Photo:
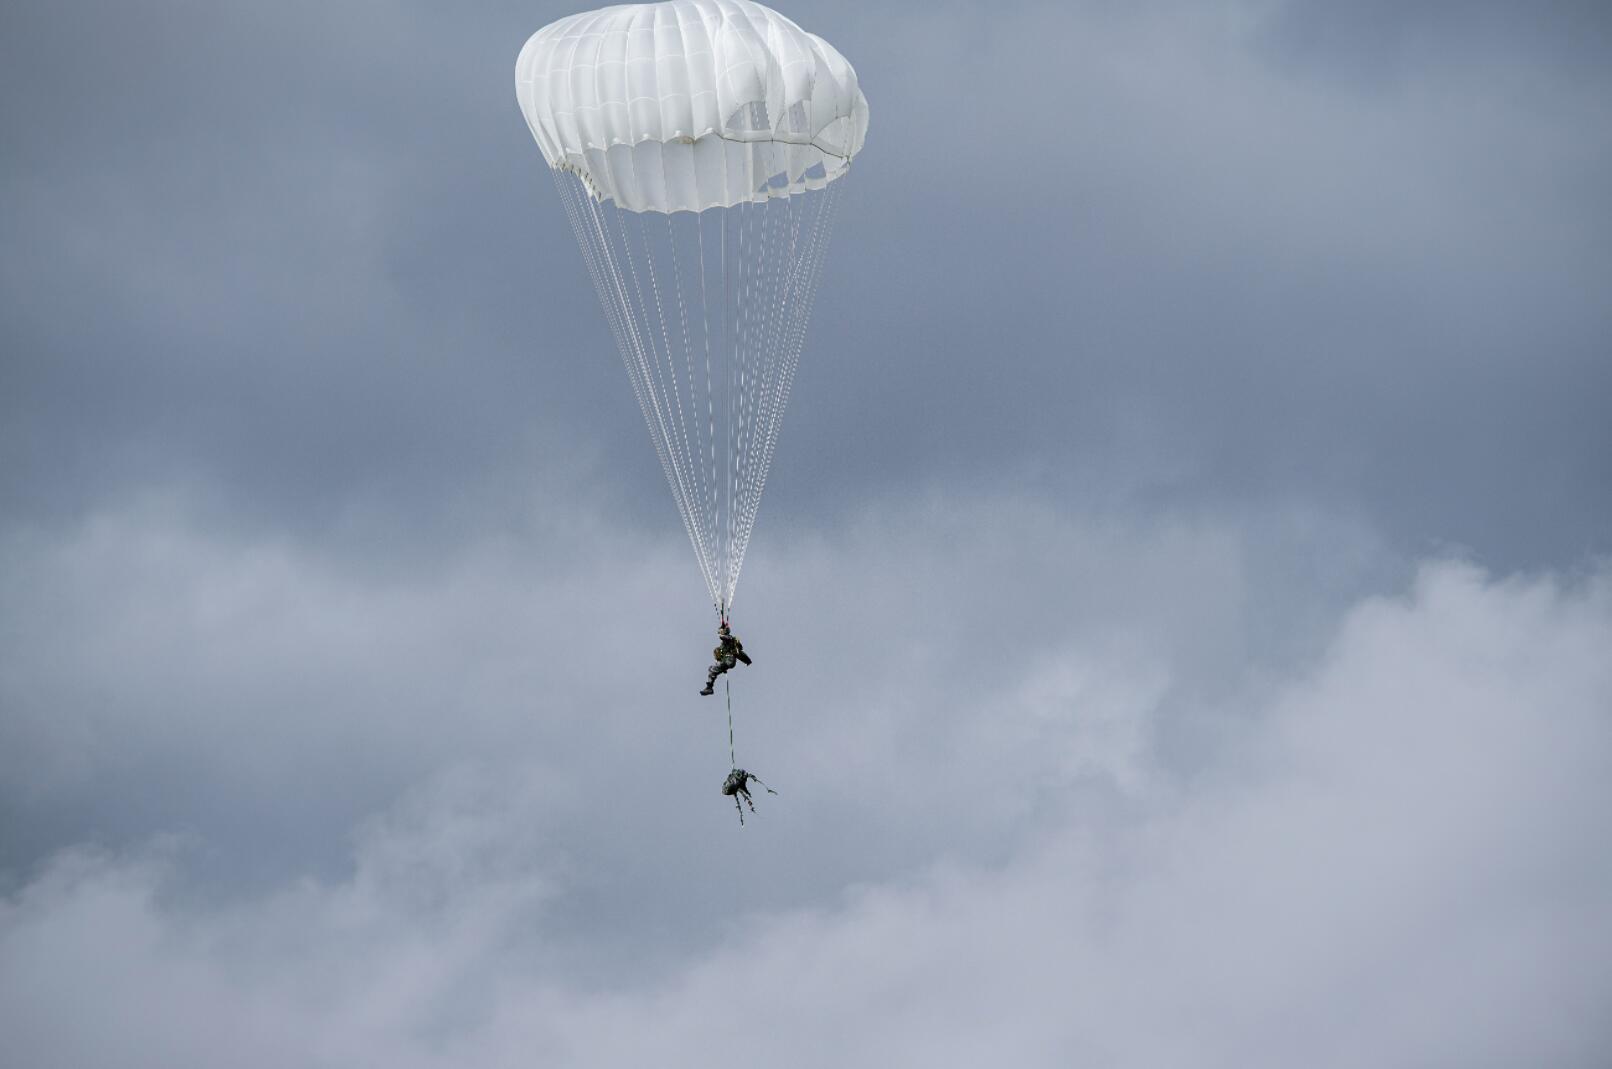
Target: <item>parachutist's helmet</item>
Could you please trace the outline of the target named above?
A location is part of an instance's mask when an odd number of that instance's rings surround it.
[[[726,621],[722,621],[719,625],[719,633],[724,634],[728,634],[730,630],[728,623]]]

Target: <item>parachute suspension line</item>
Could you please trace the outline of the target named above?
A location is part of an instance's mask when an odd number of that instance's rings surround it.
[[[747,359],[744,365],[745,379],[741,386],[742,415],[736,452],[739,463],[735,492],[735,540],[729,548],[729,574],[732,585],[737,583],[737,547],[744,537],[744,521],[749,485],[753,476],[754,441],[761,403],[764,399],[766,374],[773,354],[766,348],[765,321],[770,296],[769,289],[771,262],[769,244],[770,204],[762,200],[753,210],[755,214],[752,258],[756,268],[750,283],[747,301]]]
[[[775,448],[782,417],[790,394],[804,343],[806,326],[821,279],[838,187],[831,183],[825,190],[801,195],[815,202],[807,240],[795,264],[796,293],[788,299],[784,337],[779,345],[779,364],[772,389],[773,398],[761,448],[755,464],[754,487],[738,520],[742,537],[733,549],[729,567],[735,577],[743,563],[765,480]]]
[[[667,426],[671,405],[668,388],[659,378],[660,354],[655,348],[653,331],[637,257],[633,253],[627,225],[619,208],[612,208],[607,213],[614,219],[628,269],[638,301],[637,307],[643,329],[641,334],[649,339],[648,349],[653,361],[640,349],[639,362],[648,393],[655,405],[656,425],[651,426],[652,437],[658,425],[666,454],[671,458],[669,481],[687,532],[698,556],[704,561],[710,556],[702,532],[697,528],[691,506],[683,453],[678,452],[676,443]],[[645,265],[659,306],[658,288],[653,271],[652,253],[645,242]],[[663,316],[657,316],[661,321],[661,337],[666,340]],[[635,214],[642,238],[642,218]],[[669,352],[666,364],[672,364]],[[675,385],[675,371],[670,376]]]
[[[727,272],[727,217],[730,211],[724,210],[722,214],[722,409],[722,458],[725,462],[722,474],[722,485],[726,496],[722,516],[726,523],[733,515],[733,430],[733,354],[738,347],[737,339],[738,327],[733,320],[733,311],[737,306],[737,281]],[[717,598],[722,604],[722,608],[727,608],[727,573],[724,568]],[[743,205],[739,212],[743,219]]]
[[[727,484],[727,502],[723,548],[723,600],[730,602],[735,584],[732,568],[732,548],[736,541],[735,509],[738,484],[743,465],[742,430],[745,417],[746,359],[748,354],[752,304],[750,297],[752,267],[755,257],[751,236],[753,203],[748,199],[740,203],[737,242],[738,268],[735,281],[734,307],[738,314],[731,357],[728,389],[730,417],[727,432],[727,444],[730,460]]]
[[[556,170],[552,172],[589,271],[602,307],[605,312],[608,326],[617,343],[618,350],[625,353],[629,344],[617,303],[608,294],[603,272],[602,257],[596,248],[593,231],[582,219],[582,209],[577,199],[588,195],[581,187],[580,180],[569,177]]]
[[[760,414],[761,442],[766,442],[765,428],[771,425],[777,406],[777,387],[784,353],[781,346],[784,311],[789,305],[796,275],[800,209],[800,198],[792,196],[785,199],[776,228],[775,239],[780,245],[773,281],[773,291],[768,302],[768,317],[765,333],[767,351],[774,356],[768,365],[768,379],[764,386],[765,403]],[[751,497],[759,494],[758,477],[763,474],[757,464],[752,478]]]
[[[705,353],[705,372],[707,419],[707,443],[709,454],[708,513],[713,531],[716,523],[717,495],[714,403],[712,394],[710,308],[706,277],[705,238],[705,213],[699,212],[694,216],[698,235],[699,262],[701,291],[701,319]],[[720,596],[713,590],[712,595],[719,613],[723,611]]]
[[[773,197],[764,185],[730,208],[667,215],[664,223],[596,197],[584,178],[557,170],[553,176],[667,481],[719,619],[731,608],[804,344],[806,325],[821,278],[838,185]],[[699,306],[693,304],[692,272],[699,274]],[[706,249],[709,240],[719,245],[715,256]],[[758,155],[758,170],[769,161]]]
[[[677,316],[682,334],[683,368],[683,387],[679,391],[679,429],[683,438],[683,463],[690,479],[690,500],[687,507],[692,511],[696,529],[704,532],[709,525],[704,514],[704,470],[700,463],[700,408],[695,391],[695,354],[688,330],[688,312],[683,297],[683,276],[682,255],[671,214],[666,215],[667,250],[672,259],[672,279],[677,300]]]
[[[735,313],[735,329],[730,357],[728,388],[730,418],[726,432],[726,445],[730,460],[726,483],[726,505],[724,538],[723,591],[725,600],[732,586],[731,551],[735,535],[734,517],[737,485],[742,464],[739,429],[743,419],[744,362],[747,351],[749,311],[748,287],[752,256],[749,246],[750,201],[739,204],[736,237],[736,267],[732,308]]]
[[[689,467],[694,476],[694,485],[697,495],[698,516],[698,528],[703,532],[707,526],[709,517],[706,511],[706,492],[702,456],[705,451],[700,435],[699,407],[695,379],[695,353],[689,329],[687,301],[684,294],[682,257],[672,214],[666,213],[667,241],[671,255],[682,337],[682,349],[684,357],[686,396],[690,407],[684,418],[686,442],[690,425],[693,433],[693,449],[687,459]],[[693,218],[695,226],[700,227],[697,213]]]
[[[775,343],[779,351],[778,375],[774,393],[774,402],[763,443],[759,479],[751,505],[752,519],[772,457],[783,412],[792,387],[796,355],[790,345],[790,330],[792,317],[801,303],[806,281],[806,249],[801,246],[801,217],[807,213],[803,203],[792,222],[790,234],[790,271],[786,283],[786,297],[780,303],[775,329]],[[815,209],[814,217],[820,218],[824,205],[822,196],[812,198]]]
[[[745,406],[740,430],[742,436],[736,451],[741,465],[735,507],[737,534],[735,544],[730,549],[733,583],[737,582],[738,546],[748,539],[747,519],[751,514],[750,504],[759,465],[757,443],[768,415],[778,358],[771,327],[782,295],[779,286],[781,273],[777,251],[780,214],[787,215],[787,198],[781,212],[771,197],[759,202],[757,210],[760,214],[754,259],[758,266],[754,287],[755,298],[749,302],[751,312],[749,380],[742,395]]]
[[[585,262],[607,320],[607,324],[620,350],[626,348],[622,325],[614,303],[607,296],[599,257],[595,250],[592,235],[581,219],[576,198],[576,185],[580,185],[580,181],[568,177],[557,169],[551,172],[574,233],[583,252]]]
[[[750,362],[754,357],[754,322],[756,310],[753,294],[761,258],[756,240],[756,203],[746,200],[739,212],[742,223],[738,229],[740,272],[740,292],[738,296],[738,350],[733,353],[733,476],[729,491],[729,513],[727,517],[727,535],[724,594],[733,589],[733,548],[738,539],[738,488],[745,472],[745,428],[750,420]]]
[[[729,538],[726,547],[726,592],[730,600],[737,580],[733,568],[733,549],[740,535],[738,519],[741,502],[740,493],[747,457],[745,448],[750,418],[751,397],[754,378],[753,366],[757,356],[754,336],[757,280],[763,263],[759,235],[758,217],[764,209],[756,202],[748,199],[742,208],[741,243],[740,342],[735,361],[736,376],[735,389],[736,410],[733,431],[734,464],[731,513],[728,520]]]
[[[776,220],[768,242],[778,253],[766,258],[773,268],[765,303],[765,316],[761,346],[767,356],[760,385],[760,403],[756,416],[757,425],[754,435],[760,444],[747,449],[747,476],[739,504],[740,527],[743,534],[737,559],[742,563],[743,547],[747,544],[770,461],[769,441],[774,438],[787,388],[783,382],[783,372],[787,365],[787,352],[782,343],[786,309],[790,309],[798,268],[797,255],[802,196],[784,197],[782,209],[770,209]]]
[[[673,400],[676,404],[676,425],[682,448],[677,452],[678,441],[669,442],[673,452],[682,462],[679,466],[682,495],[680,505],[697,552],[704,556],[703,528],[695,511],[699,495],[693,483],[692,462],[696,455],[689,447],[687,428],[689,407],[685,407],[672,352],[672,344],[660,290],[660,273],[657,268],[646,214],[634,213],[647,269],[644,273],[649,279],[664,348],[666,374],[660,383],[663,400],[669,392],[668,411]],[[675,265],[676,251],[674,242],[670,255]],[[657,353],[656,373],[661,372]],[[635,262],[629,253],[629,263]],[[635,269],[635,282],[639,278]]]
[[[670,460],[652,422],[651,402],[645,396],[644,385],[637,371],[635,356],[640,350],[636,327],[631,318],[620,276],[609,250],[607,235],[595,211],[593,199],[579,180],[565,179],[556,171],[554,177],[572,217],[572,223],[594,279],[599,298],[614,335],[636,397],[651,433],[651,438],[667,478],[671,482]],[[611,273],[608,286],[604,274],[607,267]],[[584,224],[582,216],[586,210],[588,223]]]
[[[571,187],[556,172],[556,180],[573,212],[573,224],[585,256],[594,272],[602,303],[610,321],[633,389],[687,533],[699,559],[708,588],[715,588],[713,558],[687,504],[685,481],[667,424],[667,400],[657,388],[647,350],[653,348],[652,340],[646,347],[645,338],[650,337],[647,307],[642,317],[637,313],[619,260],[626,259],[641,301],[642,294],[630,256],[631,249],[619,218],[614,231],[620,235],[620,252],[616,251],[608,215],[616,209],[600,205],[587,190]],[[583,208],[591,225],[581,226]]]
[[[819,199],[810,243],[802,265],[803,279],[803,292],[792,311],[791,335],[785,344],[790,363],[785,388],[786,398],[804,345],[806,328],[820,283],[840,187],[831,186],[824,190],[824,197]]]
[[[780,365],[773,406],[762,447],[760,461],[760,481],[764,480],[775,450],[782,419],[792,388],[804,341],[804,330],[820,279],[828,227],[837,190],[830,188],[817,198],[811,232],[804,250],[797,264],[796,291],[790,301],[788,329],[780,341]],[[753,529],[755,510],[759,507],[761,485],[759,481],[749,505],[750,511],[748,521]],[[741,545],[741,560],[745,547]]]
[[[741,207],[744,272],[739,303],[742,310],[740,350],[736,361],[738,377],[735,392],[738,409],[733,435],[735,467],[732,483],[732,506],[729,521],[731,536],[726,547],[726,594],[731,602],[737,583],[742,557],[740,549],[749,538],[748,522],[753,513],[749,503],[756,475],[757,441],[768,400],[776,355],[769,343],[768,326],[778,294],[776,283],[779,274],[774,239],[779,213],[772,198],[764,196],[758,200],[744,202]]]

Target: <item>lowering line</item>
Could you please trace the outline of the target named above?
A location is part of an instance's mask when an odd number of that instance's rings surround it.
[[[748,781],[753,781],[759,784],[770,794],[776,795],[778,792],[752,774],[739,768],[736,761],[731,704],[731,681],[724,679],[724,688],[728,719],[730,754],[730,774],[724,783],[723,794],[733,796],[741,826],[745,825],[743,805],[739,802],[741,794],[754,812],[754,804],[745,788]]]
[[[724,679],[730,747],[730,767],[737,768],[734,746],[733,719],[731,709],[731,681]]]

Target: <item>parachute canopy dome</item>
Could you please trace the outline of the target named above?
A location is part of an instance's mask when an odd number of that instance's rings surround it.
[[[761,201],[823,187],[843,174],[864,142],[869,111],[853,68],[831,45],[774,11],[750,0],[667,0],[661,3],[620,5],[566,17],[542,28],[527,41],[516,63],[517,94],[524,116],[550,167],[576,174],[594,198],[633,212],[697,211]]]

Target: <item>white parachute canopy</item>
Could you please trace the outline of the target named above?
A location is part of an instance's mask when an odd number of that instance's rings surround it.
[[[669,0],[663,3],[620,5],[563,18],[532,35],[516,62],[518,103],[553,174],[716,608],[724,615],[731,604],[802,347],[838,186],[865,137],[869,112],[852,67],[833,47],[772,10],[749,0]]]

